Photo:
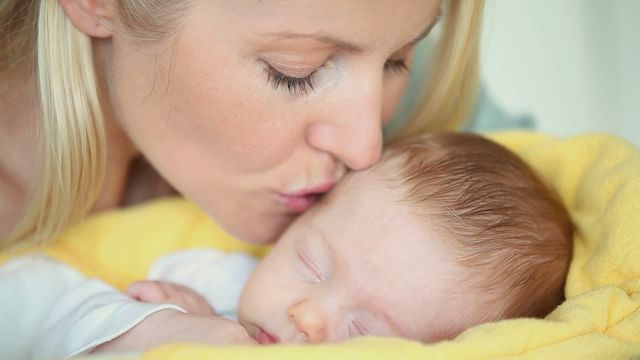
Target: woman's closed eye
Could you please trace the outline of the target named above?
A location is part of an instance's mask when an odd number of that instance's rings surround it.
[[[295,95],[301,94],[308,95],[309,91],[314,91],[313,76],[315,71],[304,77],[300,77],[288,76],[277,70],[271,65],[267,64],[266,73],[267,71],[267,79],[274,89],[277,90],[282,87],[286,87],[289,92]]]
[[[275,90],[282,88],[286,88],[288,92],[294,95],[308,95],[311,91],[315,91],[314,76],[319,68],[315,70],[308,75],[303,77],[289,76],[279,71],[269,64],[265,62],[266,66],[267,80]],[[393,74],[402,75],[410,72],[411,70],[407,64],[405,59],[388,59],[384,65],[384,71]]]
[[[385,71],[392,73],[401,74],[407,73],[411,72],[411,70],[407,64],[405,59],[400,59],[394,60],[390,59],[385,63],[384,67]]]

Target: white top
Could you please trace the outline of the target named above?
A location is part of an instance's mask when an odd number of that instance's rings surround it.
[[[138,302],[102,281],[87,277],[70,266],[43,255],[31,255],[14,259],[0,267],[0,359],[62,359],[90,352],[94,348],[121,335],[136,325],[147,316],[161,310],[170,309],[185,311],[174,304],[149,304]],[[152,265],[148,279],[171,281],[191,288],[206,298],[218,314],[230,318],[235,318],[241,289],[258,261],[245,254],[237,253],[226,254],[211,248],[176,252],[161,258]]]

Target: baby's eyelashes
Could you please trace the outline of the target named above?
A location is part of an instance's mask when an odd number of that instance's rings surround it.
[[[353,319],[349,321],[348,328],[348,337],[350,338],[354,337],[370,335],[370,333],[368,329],[355,319]]]
[[[320,283],[324,281],[324,275],[320,266],[316,260],[310,255],[308,250],[300,246],[296,246],[296,251],[297,255],[303,266],[306,270],[310,277],[313,282]]]

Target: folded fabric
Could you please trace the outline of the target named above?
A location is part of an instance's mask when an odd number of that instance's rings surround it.
[[[212,359],[223,358],[246,359],[329,359],[352,358],[381,359],[477,359],[512,358],[550,359],[561,358],[598,359],[628,359],[640,355],[640,152],[630,144],[612,136],[593,134],[561,139],[537,133],[511,132],[488,135],[493,139],[515,151],[557,190],[570,212],[575,225],[574,253],[565,289],[567,300],[544,319],[515,319],[485,324],[471,328],[453,340],[428,345],[396,338],[358,338],[343,343],[308,346],[231,347],[221,348],[191,344],[173,344],[136,355],[105,357],[99,359]],[[153,260],[169,252],[185,248],[214,247],[224,250],[240,250],[259,256],[267,250],[237,241],[225,233],[192,204],[180,199],[165,199],[139,207],[97,215],[68,231],[42,251],[77,268],[86,274],[100,278],[121,289],[136,280],[144,278]]]

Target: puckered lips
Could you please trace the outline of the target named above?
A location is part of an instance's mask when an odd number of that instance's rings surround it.
[[[320,196],[329,191],[335,186],[335,182],[327,182],[320,185],[289,192],[277,192],[278,197],[283,204],[293,213],[302,213],[309,209],[318,200]]]

